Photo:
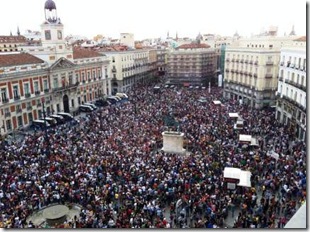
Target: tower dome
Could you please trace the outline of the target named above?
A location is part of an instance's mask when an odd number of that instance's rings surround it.
[[[60,23],[60,19],[57,16],[56,4],[55,3],[53,0],[46,0],[44,8],[45,14],[45,18],[48,23]]]
[[[45,6],[44,9],[47,10],[52,11],[54,8],[56,11],[56,5],[54,1],[52,0],[48,0],[45,2]]]

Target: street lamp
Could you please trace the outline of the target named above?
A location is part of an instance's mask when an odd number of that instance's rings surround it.
[[[47,155],[49,155],[49,142],[47,130],[46,112],[45,109],[45,99],[43,96],[42,101],[43,112],[44,122],[44,132],[45,130],[44,136],[47,147],[46,152]]]

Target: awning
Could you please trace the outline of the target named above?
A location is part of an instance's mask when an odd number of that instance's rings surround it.
[[[241,169],[240,174],[240,176],[238,186],[249,187],[251,187],[251,172],[249,171],[242,171]]]
[[[225,167],[224,170],[224,178],[240,179],[238,178],[240,178],[240,174],[241,170],[238,168],[229,167]]]
[[[235,179],[239,180],[238,186],[249,187],[251,187],[251,172],[249,171],[244,171],[238,168],[229,167],[225,167],[224,172],[224,178],[227,179]]]
[[[229,113],[229,117],[232,118],[238,118],[239,117],[238,113]]]
[[[251,143],[252,136],[250,135],[240,134],[239,137],[239,142],[246,142]]]
[[[215,104],[216,105],[221,105],[221,101],[216,100],[212,102]]]

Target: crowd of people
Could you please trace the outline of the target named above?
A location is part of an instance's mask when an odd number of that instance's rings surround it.
[[[49,130],[47,141],[43,132],[27,135],[21,143],[2,144],[0,159],[0,210],[2,214],[0,218],[1,227],[12,228],[41,227],[26,220],[31,214],[53,203],[65,204],[72,203],[80,205],[83,209],[78,217],[66,223],[66,227],[81,228],[215,228],[227,227],[225,220],[229,217],[235,217],[234,228],[282,228],[306,198],[306,144],[296,139],[287,126],[276,122],[274,109],[253,109],[234,100],[223,99],[222,88],[203,89],[175,88],[161,88],[160,93],[154,93],[152,86],[139,86],[136,90],[128,93],[129,101],[103,107],[80,118],[78,125],[65,124]],[[188,153],[183,155],[162,152],[162,132],[168,129],[182,131],[185,135],[184,143]],[[234,190],[227,189],[223,176],[224,167],[234,167],[251,171],[251,187],[238,187]],[[239,133],[249,134],[258,137],[259,147],[254,149],[246,148],[239,143]],[[234,123],[227,113],[236,112],[246,121],[243,130],[234,130]],[[172,114],[178,125],[173,128],[166,128],[164,117]],[[270,156],[270,149],[281,155],[277,161]],[[221,100],[222,106],[214,105],[213,100]]]

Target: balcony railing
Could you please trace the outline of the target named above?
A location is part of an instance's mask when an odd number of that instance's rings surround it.
[[[27,106],[27,110],[32,110],[32,106]]]
[[[9,101],[9,99],[5,98],[3,99],[2,100],[3,103],[8,103]]]
[[[25,96],[25,98],[27,98],[31,97],[31,93],[26,93]]]
[[[11,115],[11,113],[10,112],[6,112],[5,114],[5,118],[12,116]]]
[[[44,89],[44,93],[48,93],[49,91],[49,89]]]
[[[255,60],[254,65],[258,65],[258,61],[256,61]]]
[[[279,77],[279,81],[283,81],[283,77]]]
[[[269,65],[273,65],[275,63],[272,61],[267,61],[266,63],[267,67]]]
[[[255,73],[252,75],[256,78],[257,78],[257,74]]]
[[[268,79],[272,78],[272,74],[268,73],[266,75],[265,73],[265,78]]]
[[[77,88],[78,84],[79,86],[79,82],[75,82],[77,83],[69,83],[68,85],[60,87],[54,88],[51,90],[54,92],[58,92],[66,90],[74,89]]]
[[[35,91],[35,95],[40,95],[40,91]]]
[[[22,113],[22,109],[17,109],[16,112],[17,114]]]
[[[42,105],[42,103],[40,102],[36,104],[38,105],[36,106],[41,107]]]
[[[21,96],[20,98],[20,95],[16,95],[15,97],[14,95],[14,100],[20,100]]]

